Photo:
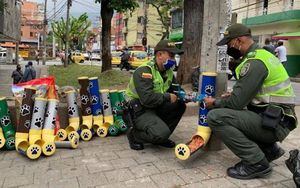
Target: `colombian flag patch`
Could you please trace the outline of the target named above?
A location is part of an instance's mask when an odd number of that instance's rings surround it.
[[[152,79],[152,74],[148,73],[142,73],[142,78],[145,78]]]

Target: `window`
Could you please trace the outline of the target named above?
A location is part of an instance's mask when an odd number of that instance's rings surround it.
[[[291,9],[292,7],[293,9],[294,4],[294,0],[290,0]]]
[[[23,36],[23,32],[21,30],[21,36]]]
[[[183,17],[182,13],[183,13],[181,9],[179,9],[175,10],[173,13],[172,11],[171,25],[172,29],[174,29],[179,28],[183,26],[183,22],[182,17],[183,19],[182,15]]]
[[[263,3],[263,15],[266,15],[268,11],[268,0],[264,0]]]
[[[128,19],[124,19],[124,25],[127,29],[128,25]]]
[[[30,37],[33,37],[34,36],[33,32],[30,32]]]

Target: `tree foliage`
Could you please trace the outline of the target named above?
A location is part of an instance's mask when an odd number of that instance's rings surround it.
[[[77,45],[81,43],[85,38],[87,36],[89,27],[91,26],[91,22],[88,20],[88,16],[87,13],[85,13],[83,14],[77,18],[73,17],[70,18],[69,33],[69,40],[70,38],[69,44],[71,48],[72,49],[76,49]],[[66,43],[66,19],[65,21],[62,17],[60,21],[57,21],[51,24],[52,30],[56,38],[60,39],[64,43]]]
[[[163,34],[162,39],[168,38],[169,36],[169,29],[171,24],[170,20],[169,11],[174,8],[182,7],[183,5],[183,0],[148,0],[148,3],[155,7],[157,11],[163,26],[166,32]]]
[[[6,8],[6,3],[5,5],[4,0],[0,0],[0,14],[2,14],[3,13],[5,8]]]
[[[111,22],[113,15],[114,11],[121,12],[131,11],[131,12],[135,10],[135,8],[139,6],[138,5],[137,0],[95,0],[96,3],[101,3],[101,9],[102,29],[102,39],[101,43],[102,49],[102,72],[112,69],[111,64],[111,52],[110,48],[111,40]]]

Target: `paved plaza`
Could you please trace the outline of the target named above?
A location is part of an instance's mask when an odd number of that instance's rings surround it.
[[[140,151],[134,151],[129,148],[126,136],[111,137],[103,138],[95,137],[89,142],[80,142],[79,148],[75,150],[64,149],[60,149],[51,157],[42,157],[36,161],[32,161],[22,156],[15,151],[0,151],[0,187],[16,187],[41,188],[45,187],[64,188],[68,187],[72,188],[81,187],[110,187],[114,188],[135,187],[167,187],[171,188],[186,187],[204,188],[211,187],[233,188],[238,187],[282,187],[291,188],[295,186],[292,180],[292,175],[284,164],[284,160],[288,158],[288,151],[292,149],[297,148],[300,144],[300,129],[295,129],[281,145],[287,151],[285,155],[272,163],[273,173],[266,178],[251,180],[237,180],[226,176],[226,169],[239,161],[236,156],[226,148],[219,151],[199,151],[186,161],[181,161],[176,158],[173,150],[151,145],[146,145],[144,150]],[[182,142],[185,143],[196,130],[197,126],[197,116],[190,111],[183,117],[171,138],[178,143]],[[298,118],[300,114],[300,107],[297,107]],[[196,108],[193,105],[187,108]]]

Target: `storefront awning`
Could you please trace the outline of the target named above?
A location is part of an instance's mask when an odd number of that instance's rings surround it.
[[[300,32],[292,32],[290,33],[285,33],[273,36],[272,39],[281,40],[300,40]]]

